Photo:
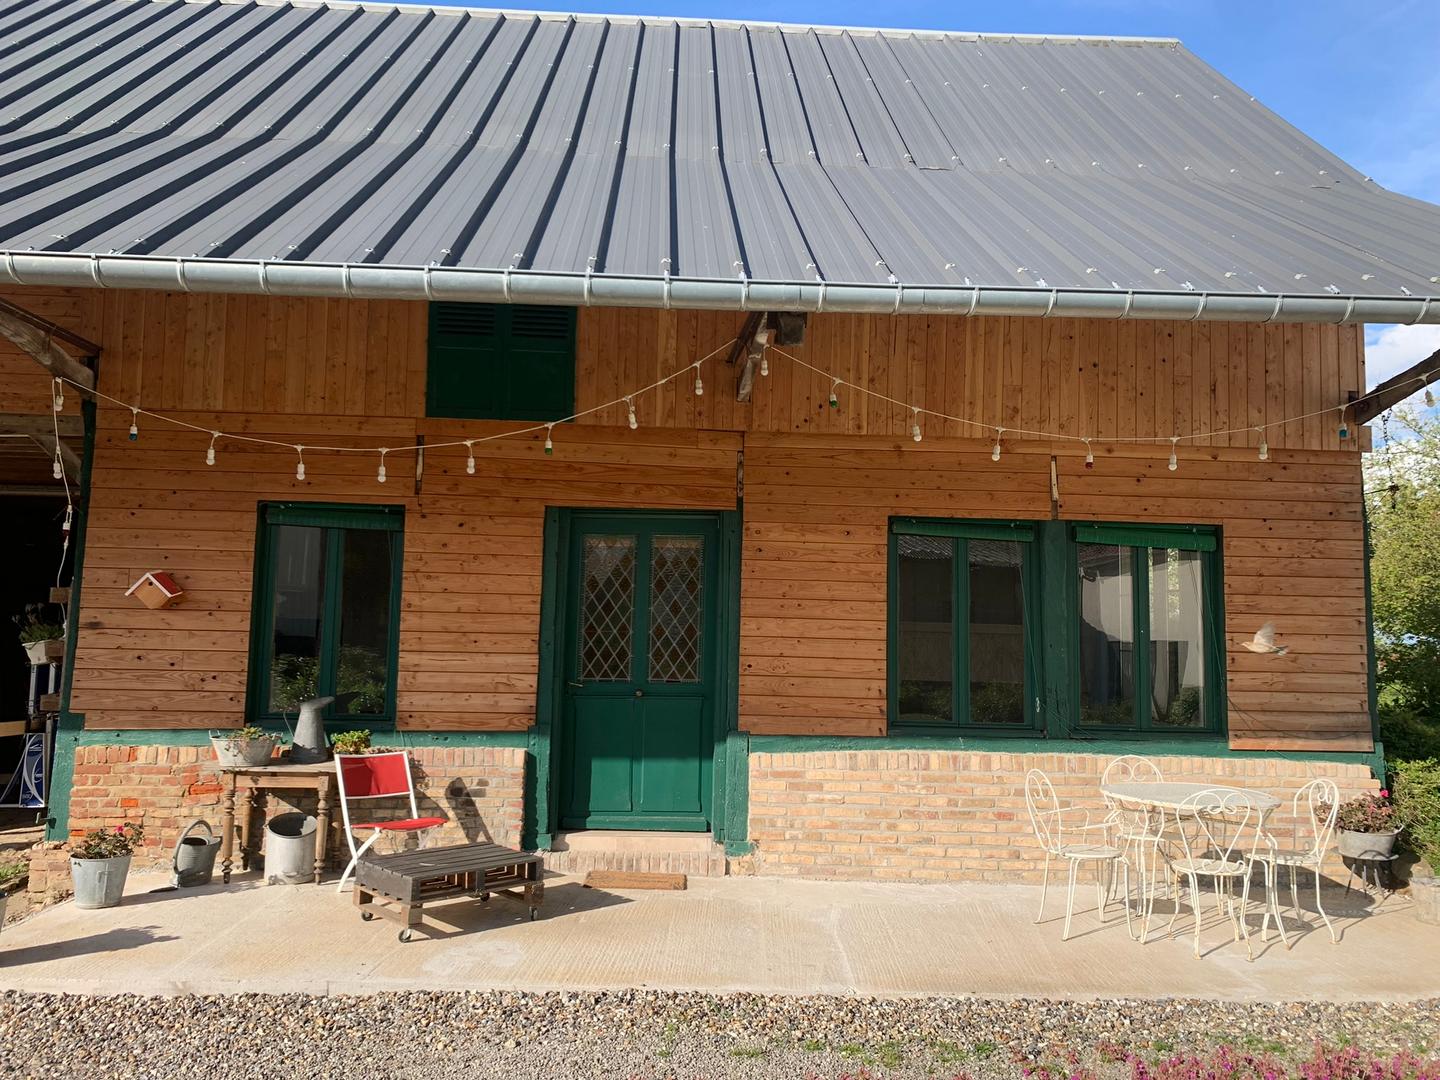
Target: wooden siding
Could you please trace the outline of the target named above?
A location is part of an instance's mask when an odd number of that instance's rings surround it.
[[[1101,448],[1090,471],[1073,444],[1016,443],[996,464],[981,440],[901,440],[751,435],[746,442],[745,531],[740,684],[742,726],[754,733],[873,735],[885,732],[887,522],[892,515],[1039,519],[1051,517],[1050,460],[1056,458],[1061,519],[1202,523],[1223,527],[1230,742],[1235,748],[1370,749],[1359,456],[1275,450],[1269,463],[1234,449],[1182,450],[1176,473],[1152,448]],[[1240,647],[1265,621],[1275,621],[1291,651],[1286,657],[1259,657]]]
[[[98,316],[102,295],[98,290],[48,289],[0,289],[0,298],[21,306],[31,312],[93,340],[99,340]],[[51,376],[31,357],[5,338],[0,337],[0,414],[11,413],[25,414],[48,413],[51,408]],[[64,411],[69,414],[79,414],[79,396],[67,395]],[[73,348],[66,345],[68,351],[74,352]]]
[[[205,435],[145,421],[138,445],[123,436],[129,414],[102,409],[74,701],[91,726],[225,726],[242,720],[256,502],[283,498],[405,503],[407,516],[400,694],[401,724],[413,727],[524,728],[533,715],[542,516],[545,505],[720,508],[734,506],[736,451],[745,449],[741,725],[754,732],[874,734],[885,730],[885,522],[891,514],[1049,517],[1049,458],[1056,456],[1062,518],[1217,523],[1224,527],[1231,744],[1240,747],[1359,749],[1368,748],[1359,455],[1338,442],[1333,416],[1317,416],[1268,433],[1273,461],[1257,462],[1253,430],[1181,449],[1180,471],[1165,470],[1166,447],[1096,443],[1097,468],[1084,470],[1075,444],[1007,434],[1003,461],[989,461],[990,434],[928,419],[921,445],[908,439],[909,413],[841,389],[841,409],[827,407],[827,382],[777,357],[748,405],[733,401],[733,372],[712,364],[700,398],[687,377],[636,403],[642,429],[630,433],[619,408],[556,430],[553,458],[531,437],[477,447],[478,474],[468,477],[456,449],[429,451],[420,495],[414,493],[413,459],[391,454],[387,487],[374,483],[375,458],[307,453],[308,481],[295,482],[292,453],[221,443],[216,467],[204,466]],[[852,382],[994,426],[1130,436],[1251,425],[1333,406],[1364,384],[1359,328],[815,315],[801,356]],[[514,425],[424,420],[424,305],[147,293],[11,290],[7,296],[102,341],[101,390],[201,425],[307,442],[406,443],[504,430]],[[742,321],[737,313],[582,311],[576,377],[579,408],[611,399],[725,343]],[[150,613],[122,596],[132,580],[150,569],[171,569],[192,594],[186,606]],[[1237,645],[1269,618],[1294,647],[1285,658],[1255,658]],[[44,374],[23,357],[12,392],[42,412],[49,397]]]

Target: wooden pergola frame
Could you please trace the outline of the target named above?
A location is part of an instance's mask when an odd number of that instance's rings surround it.
[[[95,376],[93,366],[101,351],[99,345],[10,301],[0,299],[0,334],[28,355],[53,376],[62,378],[82,393],[95,389]],[[81,456],[75,445],[83,436],[83,426],[78,417],[40,414],[0,414],[0,433],[28,436],[48,454],[59,454],[67,470],[78,475],[81,465]],[[57,342],[63,342],[80,352],[78,357],[72,355]]]

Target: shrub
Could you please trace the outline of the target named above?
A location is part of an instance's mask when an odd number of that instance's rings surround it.
[[[1365,794],[1339,804],[1336,826],[1343,830],[1362,833],[1379,833],[1388,832],[1398,827],[1395,815],[1395,808],[1387,790],[1376,794]]]
[[[71,856],[78,859],[106,859],[130,855],[144,840],[144,828],[140,823],[127,822],[112,829],[97,829],[87,833],[71,845]]]
[[[1440,874],[1440,760],[1432,759],[1396,763],[1393,768],[1395,819],[1405,830],[1403,835],[1406,846],[1436,874]]]

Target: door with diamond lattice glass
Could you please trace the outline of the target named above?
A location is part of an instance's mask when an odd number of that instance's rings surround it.
[[[713,516],[700,514],[579,514],[572,519],[566,611],[564,716],[567,729],[562,757],[561,828],[708,830],[715,724],[714,715],[717,525]]]

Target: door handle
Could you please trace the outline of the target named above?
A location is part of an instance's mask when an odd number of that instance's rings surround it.
[[[583,683],[573,680],[567,680],[567,686],[578,689],[583,687]]]
[[[634,693],[635,698],[643,698],[644,694],[644,691],[637,689]]]

